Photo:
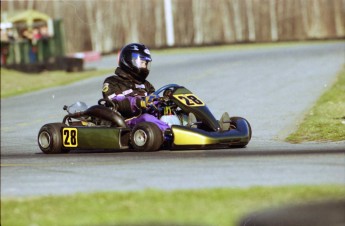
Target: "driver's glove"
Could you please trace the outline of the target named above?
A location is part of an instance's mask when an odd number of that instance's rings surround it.
[[[140,109],[146,109],[148,106],[148,104],[145,100],[141,99],[138,98],[136,101],[136,106]]]
[[[152,105],[154,103],[147,97],[145,97],[141,99],[138,98],[137,101],[137,107],[143,109],[145,109]]]
[[[147,109],[149,107],[154,106],[154,100],[158,99],[156,98],[158,97],[154,95],[150,95],[145,97],[144,97],[141,99],[138,98],[137,101],[137,107],[143,109]]]

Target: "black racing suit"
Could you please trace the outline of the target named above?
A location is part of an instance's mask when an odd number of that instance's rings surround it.
[[[122,115],[123,117],[128,118],[132,117],[137,115],[140,109],[142,97],[146,96],[154,92],[156,90],[151,83],[146,80],[143,83],[134,79],[127,73],[120,68],[118,66],[115,71],[115,75],[110,76],[106,78],[103,84],[103,88],[102,93],[104,98],[108,98],[118,104],[118,110]]]

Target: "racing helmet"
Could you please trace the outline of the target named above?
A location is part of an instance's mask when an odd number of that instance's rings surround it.
[[[149,49],[144,45],[139,43],[132,43],[123,47],[119,55],[119,67],[130,75],[132,78],[141,82],[144,82],[149,74],[152,60]]]

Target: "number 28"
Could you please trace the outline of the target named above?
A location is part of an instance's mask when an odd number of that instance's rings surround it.
[[[64,128],[62,132],[63,136],[63,145],[66,147],[76,147],[78,146],[77,133],[77,129],[75,128]]]
[[[173,96],[179,100],[179,101],[185,105],[192,107],[203,106],[205,105],[199,98],[192,94],[178,94]]]

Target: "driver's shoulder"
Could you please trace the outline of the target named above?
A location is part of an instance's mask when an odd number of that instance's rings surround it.
[[[119,76],[115,74],[116,75],[111,75],[107,77],[104,81],[104,83],[116,84],[117,83],[122,83],[126,82],[124,79]]]
[[[149,92],[150,93],[154,92],[155,90],[155,88],[149,81],[145,80],[144,84],[146,88]]]

